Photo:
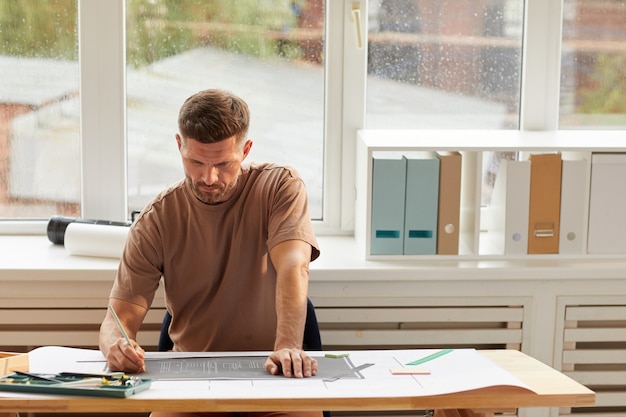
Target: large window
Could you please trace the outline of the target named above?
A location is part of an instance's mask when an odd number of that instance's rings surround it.
[[[208,1],[200,0],[168,1],[126,0],[127,27],[128,177],[129,209],[138,210],[165,186],[182,178],[181,162],[174,142],[178,108],[187,97],[202,89],[219,88],[231,91],[245,99],[250,106],[252,119],[249,137],[255,142],[248,160],[277,162],[294,166],[304,178],[309,194],[311,216],[315,219],[322,219],[323,143],[324,137],[324,5],[322,1],[298,1],[284,0],[264,1],[250,0]]]
[[[0,2],[0,109],[0,219],[0,232],[12,220],[36,219],[43,225],[53,213],[124,221],[166,185],[183,177],[174,139],[178,107],[186,97],[203,88],[227,88],[247,99],[252,109],[251,137],[255,142],[250,159],[287,163],[298,169],[305,179],[318,232],[350,234],[354,218],[355,132],[360,128],[397,129],[449,128],[468,129],[624,129],[626,125],[625,61],[626,53],[626,0],[482,0],[469,2],[422,0],[18,0]]]
[[[79,93],[77,27],[77,0],[12,0],[0,2],[0,218],[45,218],[54,213],[78,215],[80,211],[79,115],[78,111]]]
[[[478,1],[462,2],[447,0],[406,1],[400,0],[376,0],[369,3],[369,36],[367,98],[367,127],[392,129],[401,128],[414,128],[517,129],[519,125],[520,84],[523,24],[523,0]]]

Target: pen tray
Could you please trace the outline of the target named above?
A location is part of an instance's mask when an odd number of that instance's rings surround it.
[[[62,395],[83,396],[125,398],[146,390],[150,387],[152,379],[144,379],[132,378],[130,383],[118,385],[114,382],[109,383],[96,386],[66,385],[63,383],[73,383],[81,380],[81,378],[50,375],[55,379],[59,378],[60,382],[46,381],[28,377],[15,373],[0,377],[0,392],[12,392]]]

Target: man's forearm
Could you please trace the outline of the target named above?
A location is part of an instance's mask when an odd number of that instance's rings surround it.
[[[306,293],[299,288],[286,290],[282,288],[277,288],[276,306],[277,314],[277,330],[275,344],[275,350],[283,348],[301,348],[302,344],[306,315]]]
[[[306,317],[306,306],[308,289],[309,269],[309,262],[311,254],[311,246],[305,242],[297,240],[282,242],[274,247],[270,254],[272,262],[277,272],[276,283],[276,301],[277,327],[275,343],[275,350],[284,348],[291,349],[301,349]]]

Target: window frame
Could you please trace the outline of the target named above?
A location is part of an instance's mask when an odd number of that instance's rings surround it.
[[[125,0],[78,0],[79,18],[79,47],[81,102],[81,204],[83,217],[125,221],[128,216],[126,189],[126,157]],[[343,0],[339,1],[326,1],[325,66],[325,112],[323,220],[313,222],[318,235],[349,235],[353,233],[355,206],[355,151],[356,131],[365,125],[367,41],[360,49],[356,42],[356,30],[360,27],[364,40],[367,34],[368,0]],[[524,6],[524,23],[520,104],[520,130],[558,130],[563,0],[526,0]],[[0,223],[0,233],[17,234],[32,234],[45,233],[46,221],[5,221]],[[360,26],[352,19],[356,14],[361,18]],[[172,129],[177,128],[172,120]]]
[[[78,6],[80,94],[81,192],[81,215],[86,218],[123,221],[128,220],[126,168],[126,74],[125,41],[125,0],[119,0],[102,2],[97,0],[79,0]]]

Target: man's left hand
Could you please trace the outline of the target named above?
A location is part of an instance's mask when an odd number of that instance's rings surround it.
[[[316,360],[308,355],[305,351],[298,349],[290,349],[284,348],[275,351],[269,356],[265,362],[265,368],[271,375],[277,375],[281,373],[286,377],[292,377],[299,378],[316,376],[318,364]]]

